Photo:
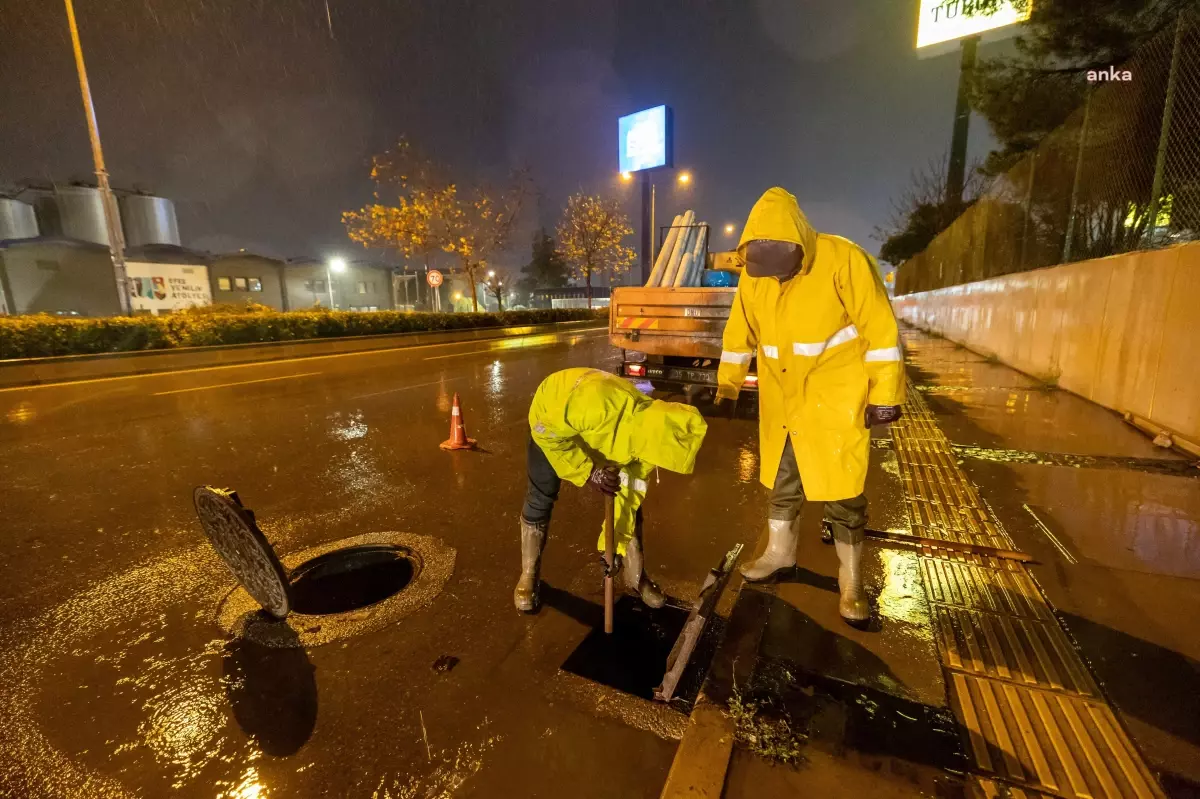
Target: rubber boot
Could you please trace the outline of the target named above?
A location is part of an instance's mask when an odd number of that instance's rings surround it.
[[[520,531],[522,572],[513,594],[516,610],[528,613],[536,612],[539,606],[540,563],[545,543],[547,531],[547,524],[535,524],[528,522],[522,517],[520,521]]]
[[[742,565],[739,570],[748,582],[758,582],[768,580],[781,571],[791,569],[796,565],[795,553],[797,541],[796,524],[795,519],[791,521],[768,519],[768,542],[765,552],[756,560]]]
[[[862,542],[853,544],[835,539],[835,547],[839,560],[838,584],[840,593],[839,612],[845,621],[854,626],[861,626],[869,620],[870,614],[869,605],[862,584],[861,563],[863,546]]]
[[[639,595],[643,603],[654,609],[661,608],[665,603],[665,596],[655,582],[644,573],[644,559],[641,543],[641,530],[639,524],[634,535],[626,545],[626,554],[623,565],[625,585],[632,592]]]

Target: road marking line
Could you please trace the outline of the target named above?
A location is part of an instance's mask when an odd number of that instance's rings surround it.
[[[68,381],[64,381],[0,388],[0,393],[64,387],[98,383],[196,373],[290,363],[301,361],[329,359],[367,355],[376,355],[408,350],[416,350],[465,344],[475,342],[463,341],[362,350],[352,352],[302,356],[289,358],[260,360],[243,363],[175,370],[169,370]],[[538,336],[547,335],[564,336],[575,335],[595,337],[597,330],[606,330],[606,328],[583,328],[583,329],[553,333],[532,334]],[[181,350],[163,350],[163,352],[185,352]]]
[[[467,379],[468,375],[461,376],[411,385],[349,397],[354,400],[398,392],[434,385],[438,385],[444,382],[452,382]]]
[[[186,388],[154,393],[150,396],[162,396],[242,385],[283,380],[323,374],[318,372],[278,376],[242,381],[231,382],[220,384]]]
[[[439,356],[430,356],[423,359],[427,361],[474,355],[492,353],[499,353],[501,350],[478,350],[462,353],[451,354]]]

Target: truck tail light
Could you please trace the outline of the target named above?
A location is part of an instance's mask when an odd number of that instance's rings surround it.
[[[645,365],[638,363],[627,363],[625,366],[626,372],[629,376],[638,377],[644,377],[646,372]]]
[[[751,374],[746,377],[744,383],[744,387],[753,388],[757,388],[758,379],[756,374]]]

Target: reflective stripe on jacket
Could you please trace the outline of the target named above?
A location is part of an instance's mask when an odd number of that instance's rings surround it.
[[[865,405],[898,405],[904,402],[903,364],[896,321],[879,272],[870,256],[845,238],[817,233],[807,221],[793,196],[778,187],[765,193],[751,211],[738,248],[742,254],[748,241],[766,239],[793,242],[802,247],[804,256],[800,274],[782,283],[774,278],[750,278],[743,272],[724,332],[722,356],[718,374],[718,397],[736,397],[747,375],[751,355],[757,354],[760,425],[760,481],[772,488],[786,439],[791,436],[806,497],[821,502],[857,497],[865,483],[870,435],[865,426]]]

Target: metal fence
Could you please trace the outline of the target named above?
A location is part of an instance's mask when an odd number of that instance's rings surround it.
[[[994,180],[982,197],[922,252],[905,262],[898,271],[896,294],[924,291],[1057,264],[1200,239],[1200,13],[1188,12],[1146,44],[1131,60],[1116,69],[1118,76],[1127,71],[1131,79],[1091,84],[1085,104],[1010,171]]]

